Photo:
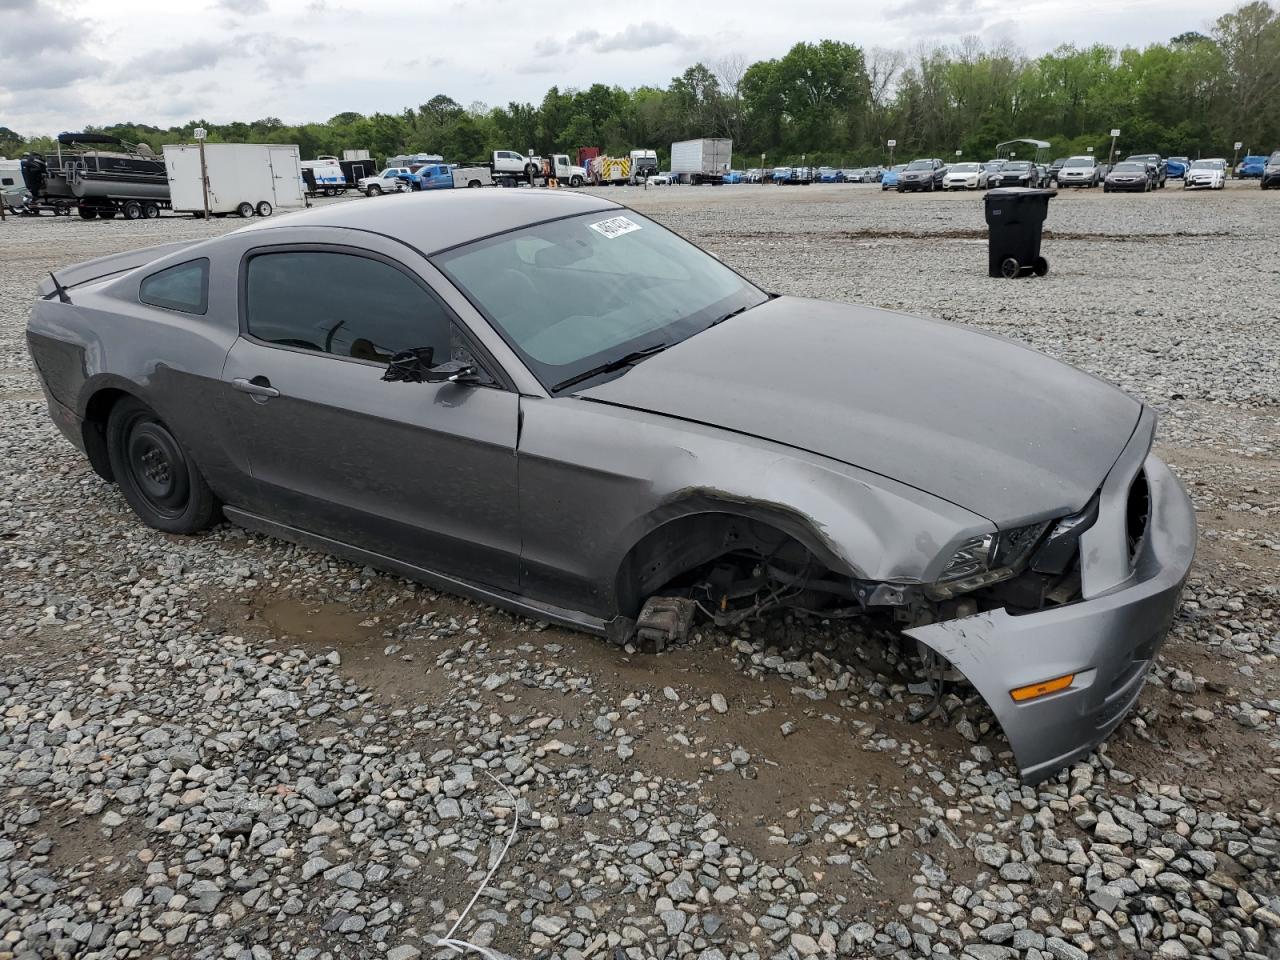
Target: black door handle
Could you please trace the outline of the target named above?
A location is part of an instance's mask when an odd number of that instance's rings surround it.
[[[257,377],[251,380],[244,378],[235,378],[232,382],[233,387],[237,390],[257,398],[272,398],[280,396],[280,391],[270,385],[269,381],[264,377]]]

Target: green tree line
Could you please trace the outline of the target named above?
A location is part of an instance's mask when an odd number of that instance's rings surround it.
[[[672,141],[705,136],[732,137],[738,167],[754,166],[763,153],[769,166],[807,161],[840,165],[884,162],[889,138],[897,141],[896,157],[928,156],[986,158],[1000,141],[1027,136],[1052,141],[1054,155],[1108,150],[1111,128],[1121,128],[1120,151],[1231,157],[1235,140],[1256,153],[1280,148],[1280,12],[1265,0],[1256,0],[1220,17],[1206,34],[1191,32],[1143,48],[1065,45],[1036,58],[1008,46],[988,46],[971,38],[911,55],[899,50],[869,49],[836,40],[798,43],[780,58],[749,63],[737,56],[690,66],[665,87],[644,86],[629,90],[598,83],[582,90],[550,87],[538,103],[513,101],[504,106],[463,105],[443,93],[399,113],[341,113],[324,122],[289,125],[276,118],[221,124],[201,120],[166,129],[142,124],[120,123],[91,128],[159,149],[164,143],[189,141],[196,126],[206,128],[210,141],[298,143],[305,158],[361,147],[380,159],[399,154],[433,151],[455,161],[477,160],[496,148],[571,153],[585,145],[619,153],[634,148],[656,148],[664,162]],[[50,138],[24,138],[0,126],[0,156],[52,149]]]

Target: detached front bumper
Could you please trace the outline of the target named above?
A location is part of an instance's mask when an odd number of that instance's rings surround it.
[[[1150,427],[1135,453],[1133,441],[1112,471],[1101,490],[1099,520],[1081,539],[1084,599],[1069,605],[1018,617],[999,610],[907,630],[907,634],[938,653],[964,674],[993,709],[1010,743],[1023,782],[1036,783],[1088,754],[1115,729],[1138,698],[1146,676],[1179,607],[1181,590],[1194,556],[1196,529],[1194,510],[1184,489],[1162,461],[1148,454]],[[1130,485],[1144,477],[1149,493],[1148,521],[1136,555],[1130,559],[1125,527]],[[1074,678],[1064,690],[1016,703],[1010,691],[1074,673]]]

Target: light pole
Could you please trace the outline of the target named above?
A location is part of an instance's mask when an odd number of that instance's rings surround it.
[[[198,143],[200,160],[203,203],[203,216],[205,220],[209,220],[211,215],[209,199],[209,189],[205,150],[206,129],[198,127],[193,130],[193,136]]]

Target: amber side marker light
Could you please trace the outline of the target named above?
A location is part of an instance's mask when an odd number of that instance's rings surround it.
[[[1011,698],[1017,702],[1023,702],[1044,696],[1066,688],[1073,682],[1075,674],[1068,674],[1063,676],[1045,681],[1020,687],[1010,691]]]

